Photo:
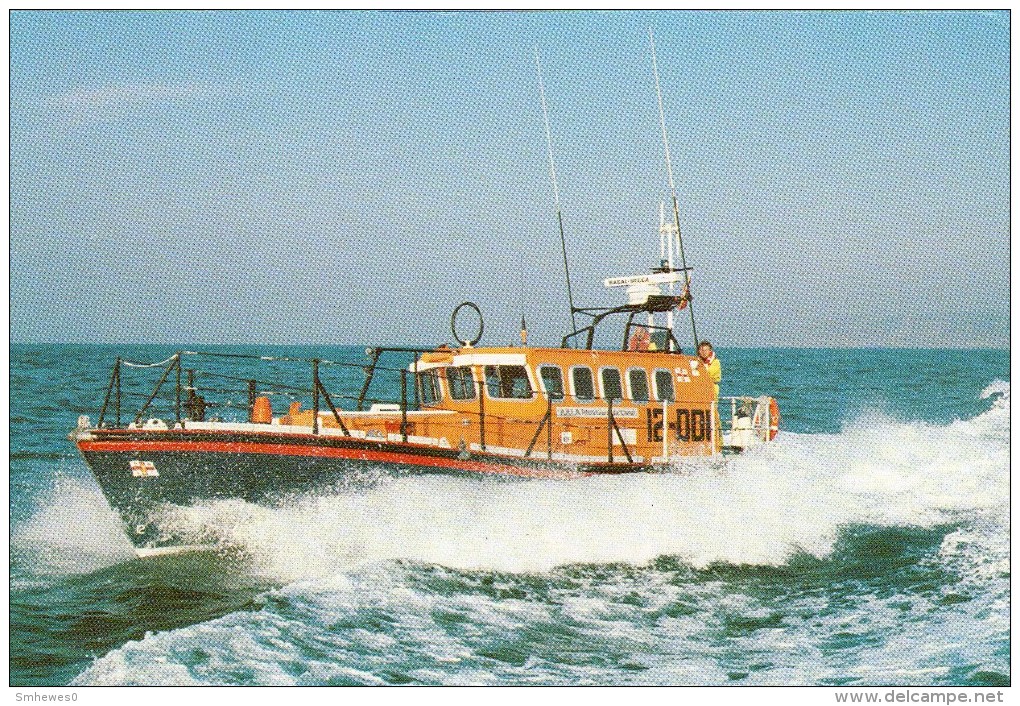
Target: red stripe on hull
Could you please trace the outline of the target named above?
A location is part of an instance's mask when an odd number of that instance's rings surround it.
[[[573,478],[593,475],[588,472],[551,469],[535,469],[507,464],[365,449],[300,445],[279,445],[262,443],[240,442],[190,441],[186,442],[168,441],[80,441],[78,445],[82,452],[114,452],[121,453],[140,452],[179,452],[190,453],[215,452],[224,453],[332,458],[404,464],[485,473],[504,474],[535,478]]]

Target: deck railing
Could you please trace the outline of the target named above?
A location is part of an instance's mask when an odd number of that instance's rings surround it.
[[[253,421],[257,397],[277,395],[295,400],[312,398],[311,434],[321,434],[320,412],[323,404],[343,435],[352,436],[337,404],[362,411],[365,403],[394,405],[400,413],[399,438],[406,443],[412,434],[408,412],[423,410],[415,378],[413,402],[408,390],[410,367],[417,368],[418,358],[426,349],[396,348],[368,350],[370,365],[324,359],[180,350],[161,362],[147,363],[118,357],[113,364],[97,426],[122,428],[125,399],[143,399],[128,425],[137,427],[143,418],[161,402],[174,419],[174,427],[185,428],[190,421],[204,421],[208,410],[244,409],[248,422]],[[523,457],[553,459],[555,453],[564,451],[570,442],[557,439],[556,433],[587,431],[587,438],[594,440],[600,431],[605,434],[604,458],[608,464],[635,463],[634,432],[626,436],[618,421],[617,404],[623,400],[605,400],[605,416],[587,424],[579,416],[558,422],[555,408],[573,398],[536,389],[530,396],[545,399],[545,413],[538,421],[513,418],[514,425],[535,425]],[[677,452],[670,442],[704,441],[714,454],[721,445],[720,435],[732,442],[748,430],[742,419],[753,417],[765,398],[727,397],[712,403],[709,412],[689,411],[670,400],[662,400],[662,418],[656,422],[656,432],[662,436],[662,458],[669,458]],[[288,380],[275,380],[183,366],[182,360],[204,358],[294,365],[295,374]],[[489,422],[511,420],[486,411],[486,380],[475,380],[477,407],[471,414],[477,415],[479,451],[486,452],[492,444]],[[357,394],[330,392],[320,374],[324,368],[358,369],[366,378]],[[124,389],[126,369],[160,369],[160,375],[148,395]],[[367,393],[381,372],[399,377],[399,384],[391,387],[398,400],[369,398]],[[764,405],[765,420],[758,419],[749,429],[754,440],[768,441],[768,404]],[[379,365],[386,353],[413,354],[413,363],[396,367]],[[306,386],[300,382],[302,364],[310,371]],[[172,378],[172,398],[159,397]],[[718,411],[728,411],[728,425],[720,423]],[[695,412],[699,417],[700,431],[695,433]],[[227,400],[205,399],[217,395],[227,395]],[[592,400],[581,400],[588,406]]]
[[[728,433],[725,435],[731,447],[744,448],[768,442],[770,438],[770,431],[773,421],[771,417],[770,398],[765,396],[756,397],[746,396],[729,396],[720,398],[720,411],[729,412],[728,417],[722,425],[725,431],[728,422]]]

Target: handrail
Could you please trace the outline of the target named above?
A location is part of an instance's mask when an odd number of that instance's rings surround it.
[[[136,415],[133,423],[137,425],[144,413],[155,398],[166,379],[173,368],[180,365],[180,356],[176,354],[168,359],[173,361],[164,371],[151,394]]]
[[[118,356],[111,371],[110,380],[102,406],[98,417],[97,426],[102,428],[104,419],[114,388],[115,382],[118,382],[117,391],[117,427],[120,423],[119,404],[120,398],[119,381],[121,360]]]
[[[365,373],[365,380],[357,400],[357,410],[362,412],[364,400],[375,373],[379,357],[382,353],[377,349],[372,349],[370,355],[372,362],[370,366],[362,366]]]
[[[289,356],[276,356],[208,351],[180,351],[179,356],[193,356],[242,359],[270,362],[312,363],[315,358],[304,358]],[[366,349],[370,356],[377,355],[387,352],[424,353],[437,352],[435,348],[382,347]],[[319,365],[365,369],[365,365],[361,363],[338,361],[319,358]],[[136,364],[132,367],[156,367],[168,361],[163,361],[159,364]],[[392,368],[381,366],[376,369],[396,372],[402,368]]]
[[[401,418],[400,432],[402,437],[402,441],[406,443],[408,439],[407,414],[407,370],[401,370],[401,400],[400,404]]]
[[[232,407],[248,410],[247,388],[214,388],[199,386],[190,386],[182,383],[181,389],[182,393],[191,391],[200,392],[214,392],[224,394],[234,392],[243,396],[243,403],[205,401],[207,407]],[[523,420],[517,415],[500,415],[486,412],[486,418],[490,419],[509,420],[524,424],[539,424],[541,420]],[[331,400],[341,399],[354,400],[353,396],[338,395],[328,391],[323,382],[320,387],[320,394],[324,400],[327,393]],[[258,389],[256,393],[260,396],[283,395],[291,397],[290,393],[262,389]],[[148,400],[151,394],[124,392],[124,397]],[[398,404],[387,398],[370,398],[365,401],[382,404]],[[463,409],[457,411],[462,414],[468,414],[479,415],[479,410]],[[549,399],[549,394],[539,391],[533,391],[534,396]],[[297,388],[287,388],[292,390],[301,391],[311,395],[311,389]],[[570,400],[572,396],[568,396],[554,401]],[[584,400],[583,404],[591,404],[593,400]],[[198,373],[209,375],[203,371],[192,371]],[[186,407],[185,400],[182,399],[182,407]],[[414,411],[409,403],[408,411]],[[337,408],[338,412],[343,411]]]
[[[614,440],[614,433],[619,438],[621,446],[626,456],[628,463],[633,463],[633,460],[619,427],[616,422],[613,413],[613,398],[607,400],[608,433],[609,437],[608,446],[608,460],[611,465],[614,461],[613,450]]]
[[[566,349],[569,340],[583,333],[587,333],[586,349],[591,349],[593,345],[595,329],[606,318],[615,314],[630,313],[630,321],[636,313],[658,313],[673,310],[680,298],[669,296],[650,297],[644,304],[629,304],[608,308],[599,307],[583,308],[575,308],[574,311],[592,317],[592,322],[587,326],[575,330],[563,337],[560,345]],[[672,271],[681,271],[679,267]],[[682,268],[686,271],[693,268]]]
[[[478,387],[479,410],[480,444],[481,451],[486,451],[485,414],[485,398],[484,381],[475,381]]]
[[[327,390],[317,378],[316,380],[316,384],[323,397],[331,411],[337,423],[345,436],[351,436],[350,432],[340,417],[338,411],[334,405]]]
[[[767,396],[724,396],[719,398],[719,402],[729,402],[729,430],[731,445],[746,446],[746,444],[740,444],[732,443],[734,438],[738,433],[746,439],[746,434],[752,434],[756,444],[769,441],[769,432],[771,424],[771,411],[769,407]],[[747,424],[738,428],[737,419],[747,419]],[[760,410],[764,413],[758,424],[753,423],[757,416]]]
[[[312,434],[318,434],[319,399],[318,368],[319,361],[316,358],[312,360],[313,392],[312,390],[313,401]]]
[[[115,361],[105,393],[98,424],[107,424],[114,404],[117,408],[117,427],[121,426],[120,414],[121,399],[138,397],[144,401],[133,417],[133,426],[138,425],[158,398],[161,411],[171,407],[169,420],[175,418],[177,428],[183,428],[191,421],[204,421],[204,409],[248,409],[247,421],[251,421],[256,399],[260,395],[310,396],[312,404],[311,434],[322,434],[322,421],[330,416],[319,413],[323,403],[344,436],[353,436],[349,427],[350,419],[343,416],[336,404],[337,399],[358,401],[362,408],[369,399],[363,390],[357,395],[332,394],[320,376],[323,359],[225,353],[221,354],[179,351],[165,361],[165,366],[150,393],[137,395],[131,387],[122,391],[124,361],[121,357]],[[546,438],[545,456],[551,460],[555,453],[553,436],[555,424],[560,424],[554,416],[553,406],[576,401],[569,394],[557,395],[539,388],[530,390],[531,399],[545,399],[545,414],[539,419],[522,419],[511,412],[492,414],[489,408],[486,381],[473,379],[477,396],[476,407],[469,403],[459,412],[478,417],[478,446],[483,453],[489,449],[491,424],[510,419],[520,425],[534,425],[533,434],[524,456],[534,458],[544,431]],[[218,372],[183,368],[182,356],[196,354],[263,361],[311,362],[311,385],[306,387],[244,375],[247,370],[236,376]],[[579,430],[605,429],[607,437],[606,459],[612,464],[622,462],[621,451],[628,463],[634,463],[634,457],[619,421],[618,405],[622,403],[628,409],[646,407],[647,401],[618,399],[608,400],[605,420],[570,419],[563,428]],[[420,405],[412,406],[407,387],[412,370],[407,367],[393,367],[392,371],[401,373],[399,406],[395,405],[394,412],[399,410],[400,437],[405,443],[414,432],[407,413]],[[198,380],[201,376],[240,383],[236,389],[228,385],[203,386]],[[175,390],[168,395],[162,392],[171,373],[175,373]],[[396,352],[419,354],[422,349],[403,349]],[[392,369],[375,365],[372,372]],[[207,401],[200,393],[218,395]],[[597,401],[584,399],[585,407]],[[371,401],[389,403],[392,398]],[[372,349],[380,354],[390,349]],[[182,378],[187,371],[186,383]],[[145,367],[155,367],[142,362]]]
[[[182,422],[181,411],[181,371],[180,356],[177,354],[175,363],[176,375],[175,409],[175,421],[177,426],[181,426]]]
[[[529,457],[532,452],[540,434],[543,429],[548,423],[548,449],[550,459],[552,454],[551,431],[552,423],[551,419],[552,411],[552,397],[547,395],[547,410],[545,414],[542,418],[537,427],[534,435],[523,457]]]
[[[494,415],[488,412],[484,381],[475,380],[478,398],[478,411],[460,410],[464,413],[479,415],[479,445],[483,453],[488,449],[487,427],[489,422],[496,419],[514,419],[518,424],[535,424],[535,431],[525,457],[534,456],[534,451],[542,432],[546,433],[546,457],[551,460],[554,454],[553,433],[553,413],[554,395],[542,390],[532,390],[532,396],[546,399],[546,411],[541,420],[523,420],[514,415]],[[187,384],[182,380],[173,401],[176,414],[179,394],[181,407],[185,407],[182,392],[192,393],[210,390],[195,383],[197,374],[246,382],[244,388],[236,390],[246,402],[238,404],[229,402],[201,401],[204,408],[247,408],[250,417],[252,406],[252,394],[274,394],[273,392],[260,390],[258,380],[254,388],[251,384],[254,379],[228,376],[217,373],[187,369]],[[334,402],[333,397],[323,383],[313,360],[313,384],[311,390],[282,385],[286,389],[313,393],[312,434],[321,434],[319,404],[324,401],[345,437],[352,435]],[[607,413],[611,446],[606,449],[609,463],[617,463],[615,445],[619,443],[628,463],[634,463],[634,458],[614,412],[611,408]],[[180,361],[175,357],[163,371],[152,392],[144,396],[144,402],[134,418],[134,424],[138,423],[159,395],[171,372],[176,372]],[[407,381],[408,369],[400,369],[404,381],[400,405],[401,437],[405,442],[409,435]],[[106,410],[101,412],[103,421],[119,385],[120,368],[115,362],[116,373],[111,372],[111,384],[107,386]],[[580,420],[571,420],[573,428],[602,429],[603,425],[596,422],[587,424]],[[182,417],[180,421],[182,427],[190,420]],[[189,397],[188,406],[189,415],[193,398]],[[564,396],[561,400],[569,400],[569,396]],[[134,393],[126,393],[132,398]]]
[[[561,348],[568,348],[568,342],[575,337],[584,333],[588,334],[586,345],[586,349],[589,350],[592,348],[595,328],[595,324],[590,324],[564,336],[561,341]]]

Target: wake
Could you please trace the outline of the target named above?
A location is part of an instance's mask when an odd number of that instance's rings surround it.
[[[940,426],[918,422],[904,423],[873,414],[860,416],[835,434],[782,434],[776,442],[730,460],[723,466],[685,464],[672,473],[620,475],[574,480],[535,480],[514,483],[435,476],[394,477],[359,493],[304,495],[271,508],[230,499],[169,508],[163,523],[177,535],[247,554],[253,572],[283,581],[326,576],[375,562],[409,560],[456,568],[538,573],[573,563],[626,563],[640,566],[667,554],[697,569],[716,564],[780,566],[799,553],[824,558],[830,553],[843,528],[856,525],[925,527],[974,521],[1008,527],[1009,427],[1009,383],[994,381],[981,394],[993,400],[991,409],[976,417]],[[40,563],[58,572],[90,570],[127,559],[133,550],[98,490],[83,481],[63,483],[50,503],[14,536],[14,545],[41,547]]]

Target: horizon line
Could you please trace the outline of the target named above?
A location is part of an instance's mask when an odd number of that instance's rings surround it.
[[[361,343],[321,342],[317,343],[245,342],[203,342],[199,341],[183,342],[147,342],[135,341],[101,342],[43,340],[36,341],[24,340],[18,341],[9,339],[8,346],[45,346],[54,345],[107,347],[128,346],[147,346],[169,348],[185,348],[189,346],[261,346],[310,348],[323,347],[382,348],[393,346],[406,346],[413,345],[406,342],[376,343]],[[922,345],[802,345],[793,344],[739,345],[715,344],[717,348],[737,350],[746,349],[801,350],[920,350],[930,351],[947,350],[970,351],[978,350],[997,351],[1011,351],[1010,345],[1000,346],[983,345],[973,346],[951,345],[940,346]],[[559,348],[559,346],[533,345],[529,346],[511,345],[510,347],[545,348]],[[496,347],[508,347],[503,345],[495,344],[489,346],[475,346],[475,348]],[[447,342],[435,344],[435,348],[445,344],[452,348],[457,347]],[[617,350],[612,348],[592,348],[596,350]],[[420,347],[428,347],[427,343]]]

